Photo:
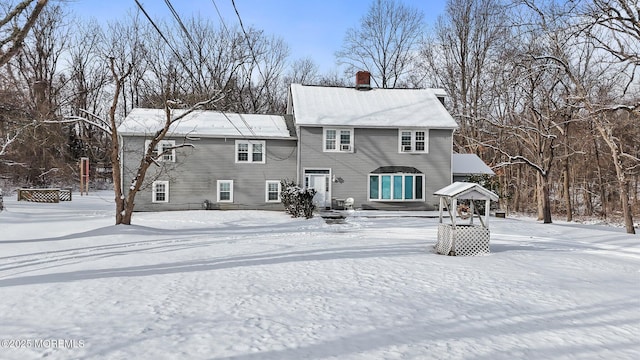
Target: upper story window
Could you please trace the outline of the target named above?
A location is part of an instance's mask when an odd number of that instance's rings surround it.
[[[428,130],[408,130],[401,129],[399,132],[399,153],[428,153]]]
[[[265,163],[265,158],[266,146],[265,141],[251,140],[236,140],[235,145],[236,152],[235,157],[235,163]]]
[[[156,161],[171,162],[175,162],[176,156],[175,144],[175,140],[160,140],[152,153],[156,157]],[[151,140],[145,140],[145,152],[151,142]]]
[[[323,151],[328,152],[353,152],[353,129],[345,129],[323,128]]]

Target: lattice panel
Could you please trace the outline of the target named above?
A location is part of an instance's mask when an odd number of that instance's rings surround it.
[[[60,189],[59,198],[60,201],[72,201],[72,190],[70,189]]]
[[[470,256],[490,253],[490,229],[480,226],[458,225],[454,226],[449,224],[440,224],[438,228],[438,240],[436,244],[436,249],[437,253],[447,255]]]
[[[60,200],[60,189],[20,189],[18,192],[18,201],[40,202],[43,203],[58,203]]]
[[[439,224],[438,229],[438,240],[436,244],[436,252],[439,254],[448,255],[451,253],[453,245],[452,226],[447,224]]]
[[[455,245],[455,255],[464,256],[471,256],[489,253],[490,251],[489,243],[490,237],[489,229],[481,226],[456,226],[456,235],[454,243]]]

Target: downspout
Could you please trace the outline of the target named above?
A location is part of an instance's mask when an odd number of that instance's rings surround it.
[[[119,151],[118,157],[120,158],[119,165],[121,188],[123,192],[121,195],[124,196],[124,165],[124,151],[123,149],[124,143],[122,135],[118,133]]]
[[[454,148],[453,146],[454,142],[454,136],[456,129],[457,128],[453,128],[452,130],[451,137],[451,149],[450,153],[451,157],[450,162],[450,184],[453,183],[453,168]]]
[[[300,127],[297,125],[295,125],[297,141],[297,146],[296,167],[296,184],[298,184],[298,186],[302,187],[300,182],[301,166],[301,136]],[[295,115],[294,117],[294,123],[295,121]]]

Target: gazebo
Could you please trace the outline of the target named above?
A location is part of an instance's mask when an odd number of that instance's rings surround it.
[[[447,255],[459,255],[466,256],[490,253],[489,242],[490,238],[489,223],[489,217],[490,201],[495,201],[499,199],[498,195],[476,183],[460,182],[455,182],[437,191],[433,194],[439,197],[439,216],[438,237],[436,245],[436,253]],[[479,225],[474,224],[474,215],[477,211],[474,202],[475,200],[485,201],[484,214],[478,213]],[[443,222],[445,208],[450,218],[450,223]],[[469,205],[458,206],[458,200],[469,200]]]

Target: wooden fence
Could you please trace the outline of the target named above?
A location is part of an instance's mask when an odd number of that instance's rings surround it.
[[[18,189],[18,201],[40,202],[43,203],[57,203],[61,201],[72,201],[72,190],[69,188],[65,189]]]

